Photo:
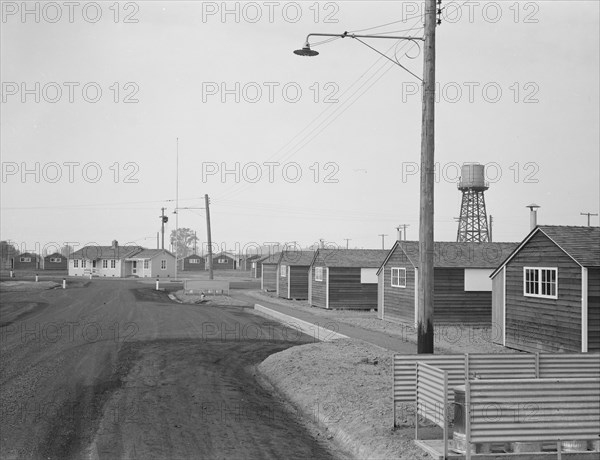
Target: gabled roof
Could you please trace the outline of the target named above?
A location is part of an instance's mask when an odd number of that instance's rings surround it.
[[[136,252],[128,256],[127,259],[136,259],[134,260],[145,259],[150,260],[160,255],[167,254],[173,257],[176,257],[172,253],[166,250],[162,249],[143,249],[139,252]]]
[[[47,258],[57,258],[55,257],[67,258],[58,252],[54,252],[56,253],[49,254],[44,257]]]
[[[236,259],[236,256],[229,253],[225,251],[223,251],[212,255],[213,259],[218,258],[226,257],[234,260]]]
[[[387,250],[363,249],[318,249],[312,261],[312,265],[318,264],[329,267],[349,267],[372,268],[379,268],[385,259],[389,251]]]
[[[273,264],[277,265],[281,259],[282,255],[281,251],[276,253],[271,255],[265,258],[262,262],[262,264]]]
[[[540,232],[546,236],[560,249],[582,267],[600,267],[600,227],[566,226],[553,226],[545,225],[543,226],[538,226],[530,232],[518,246],[497,268],[490,276],[493,277],[521,250],[534,235]]]
[[[113,246],[103,246],[89,245],[91,246],[86,246],[72,253],[70,258],[74,259],[76,258],[99,259],[123,259],[143,250],[144,248],[137,246],[117,246],[116,248]]]
[[[194,258],[195,259],[204,259],[206,258],[202,256],[197,254],[194,254],[187,256],[182,259],[182,260]]]
[[[32,257],[37,259],[41,257],[38,254],[30,252],[25,252],[17,255],[14,257]]]
[[[434,242],[434,267],[439,268],[476,268],[495,269],[506,258],[508,254],[512,253],[518,245],[518,243],[497,242],[486,242],[482,243],[472,242]],[[378,274],[394,253],[398,250],[402,250],[411,264],[415,267],[419,267],[419,241],[397,241],[392,248],[378,270]]]
[[[282,255],[279,263],[292,266],[309,266],[311,263],[314,256],[314,251],[301,251],[287,250],[281,253]]]

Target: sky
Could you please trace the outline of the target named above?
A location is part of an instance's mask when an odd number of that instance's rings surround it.
[[[11,241],[24,251],[63,245],[110,244],[112,240],[155,248],[162,206],[169,217],[166,232],[182,226],[195,230],[201,242],[206,241],[204,195],[209,194],[213,242],[229,250],[273,242],[296,242],[305,247],[321,239],[330,244],[360,248],[376,248],[392,246],[398,225],[407,224],[406,238],[418,240],[421,121],[421,82],[414,75],[352,38],[309,38],[317,57],[300,57],[291,52],[303,46],[308,33],[353,33],[419,37],[423,34],[422,3],[409,1],[269,2],[135,2],[49,2],[2,2],[0,69],[2,100],[0,112],[2,178],[0,239]],[[484,164],[490,187],[485,193],[487,212],[493,216],[493,241],[521,241],[529,229],[529,203],[539,204],[538,223],[552,225],[587,225],[583,212],[598,213],[600,192],[599,136],[600,4],[596,1],[487,2],[443,1],[442,24],[437,28],[436,63],[437,97],[435,127],[435,240],[455,241],[461,198],[457,185],[460,165],[469,162]],[[363,40],[421,77],[423,54],[414,41],[375,38]]]

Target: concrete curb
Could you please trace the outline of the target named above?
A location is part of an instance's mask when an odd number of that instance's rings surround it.
[[[281,322],[295,329],[299,330],[305,334],[313,337],[317,340],[326,342],[341,339],[346,339],[350,337],[336,332],[324,327],[294,317],[277,311],[263,306],[259,304],[255,304],[254,309],[256,313],[279,320]]]

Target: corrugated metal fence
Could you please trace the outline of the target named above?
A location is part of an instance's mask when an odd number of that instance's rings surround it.
[[[447,413],[448,407],[446,403],[448,390],[448,372],[421,362],[417,362],[416,367],[416,413],[425,417],[443,428],[444,454],[444,458],[447,458],[448,432],[448,417]],[[419,427],[418,416],[415,419],[415,437],[419,440]]]
[[[453,399],[453,387],[464,384],[469,378],[490,379],[500,379],[510,377],[514,379],[555,378],[600,378],[600,354],[595,353],[577,354],[545,354],[516,353],[514,354],[471,354],[437,355],[426,354],[418,355],[394,355],[393,368],[393,414],[395,427],[397,416],[396,411],[397,403],[408,403],[416,401],[416,363],[421,362],[438,368],[447,372],[448,382],[447,402],[451,403]]]

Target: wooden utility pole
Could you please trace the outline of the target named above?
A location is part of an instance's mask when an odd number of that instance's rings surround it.
[[[579,214],[582,215],[587,216],[587,225],[590,226],[591,226],[590,219],[591,216],[598,216],[598,214],[596,213],[583,213],[583,212]]]
[[[385,236],[387,236],[387,234],[381,234],[377,235],[382,237],[382,249],[385,249]]]
[[[403,229],[403,240],[406,241],[407,239],[407,235],[406,230],[408,226],[411,226],[408,224],[404,224],[402,225]]]
[[[437,17],[436,0],[425,0],[424,29],[424,57],[423,90],[420,185],[419,256],[418,293],[417,352],[421,354],[434,352],[434,329],[433,325],[434,313],[434,186],[434,138],[435,86],[435,37]]]
[[[349,238],[345,238],[346,244],[346,249],[349,249],[349,243],[350,239]]]
[[[162,238],[161,249],[165,250],[164,249],[164,226],[165,222],[169,219],[167,218],[164,213],[165,209],[164,207],[160,209],[162,213],[161,216],[161,228]]]
[[[212,242],[211,234],[210,213],[209,204],[210,202],[208,194],[205,194],[206,222],[207,220],[207,233],[208,255],[209,279],[213,281],[213,277]]]

